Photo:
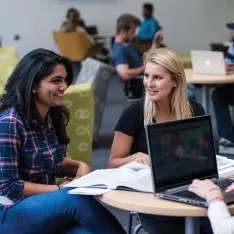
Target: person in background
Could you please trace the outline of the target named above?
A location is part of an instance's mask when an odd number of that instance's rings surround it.
[[[232,83],[230,84],[225,84],[221,85],[214,89],[213,93],[212,94],[212,98],[216,120],[218,132],[220,136],[220,144],[221,146],[230,147],[234,147],[234,133],[231,116],[229,111],[229,107],[231,104],[233,109],[234,107],[234,84]],[[229,47],[226,59],[226,69],[230,71],[230,70],[234,71],[234,43]],[[226,27],[234,31],[234,22],[230,23],[227,23]]]
[[[98,234],[102,233],[115,234],[124,234],[125,232],[114,216],[92,197],[68,194],[69,189],[56,184],[56,177],[80,177],[89,173],[90,169],[84,162],[73,160],[66,156],[66,148],[70,141],[66,131],[66,126],[69,120],[69,111],[63,104],[63,94],[72,82],[73,74],[71,62],[66,58],[44,49],[37,49],[30,52],[22,58],[9,78],[5,87],[5,92],[2,97],[0,111],[0,233],[23,234],[67,233]]]
[[[136,38],[137,36],[137,40],[147,40],[156,41],[159,46],[160,44],[163,39],[163,35],[162,28],[157,20],[153,15],[154,8],[152,4],[148,3],[144,3],[143,5],[142,14],[144,18],[143,22],[141,24],[138,32]]]
[[[91,44],[95,45],[95,41],[88,33],[85,28],[84,21],[80,19],[80,15],[79,11],[74,8],[69,8],[67,12],[67,21],[62,24],[60,30],[62,32],[80,32],[85,33],[85,34],[90,42],[91,42]]]
[[[143,62],[143,53],[137,49],[135,45],[132,43],[135,37],[136,29],[139,24],[139,19],[131,14],[125,14],[120,16],[117,20],[115,41],[113,46],[112,59],[117,72],[120,77],[125,83],[125,93],[127,97],[130,91],[132,98],[139,98],[143,97],[144,89],[142,81],[142,78],[138,78],[143,76],[144,69]],[[155,45],[153,44],[152,49]]]
[[[99,43],[96,39],[96,38],[91,36],[86,29],[86,27],[83,20],[81,18],[80,20],[80,15],[79,11],[74,8],[70,8],[67,12],[67,21],[63,23],[60,29],[61,32],[81,32],[85,34],[87,38],[93,46],[99,45],[100,47],[101,45],[101,51],[96,56],[97,59],[108,64],[110,64],[111,57],[110,54],[109,49],[107,49],[104,45]]]
[[[144,67],[142,63],[142,59],[143,53],[138,50],[132,43],[133,39],[135,38],[135,34],[138,23],[139,23],[133,15],[129,14],[125,14],[120,16],[117,20],[115,41],[113,46],[112,57],[113,62],[117,72],[120,77],[125,83],[125,93],[128,97],[129,91],[133,98],[139,98],[143,96],[143,87],[142,80],[136,78],[142,75],[144,71]]]
[[[64,32],[73,32],[78,31],[81,29],[79,28],[85,29],[85,25],[84,21],[80,18],[80,14],[78,10],[74,8],[69,8],[67,11],[66,15],[67,21],[63,22],[63,23],[60,30]]]
[[[115,128],[115,132],[108,163],[108,168],[116,168],[133,161],[149,165],[149,158],[146,139],[145,126],[152,123],[158,123],[188,118],[205,115],[204,108],[198,103],[187,98],[186,79],[183,65],[178,55],[174,52],[165,48],[160,48],[149,51],[144,58],[144,77],[143,81],[146,93],[145,98],[140,100],[126,108],[120,117]],[[183,233],[184,229],[184,218],[178,218],[139,214],[143,227],[150,233],[171,233],[172,229],[174,233]]]
[[[234,217],[231,217],[231,216],[225,203],[223,195],[219,187],[216,185],[210,180],[199,180],[197,179],[193,181],[188,190],[194,193],[202,198],[207,200],[208,206],[208,215],[213,231],[214,234],[234,234]],[[230,193],[234,191],[234,184],[233,184],[227,188],[225,192]]]

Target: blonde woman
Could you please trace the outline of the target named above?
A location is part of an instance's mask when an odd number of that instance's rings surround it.
[[[149,159],[147,149],[146,139],[144,126],[148,124],[156,122],[158,123],[181,119],[189,118],[193,116],[199,116],[205,114],[203,107],[198,103],[187,99],[186,80],[184,69],[179,57],[175,52],[165,48],[159,48],[149,52],[144,59],[144,63],[145,69],[143,82],[145,87],[146,95],[145,99],[131,105],[124,111],[117,124],[115,129],[115,133],[108,164],[108,168],[115,168],[130,162],[133,161],[137,161],[144,164],[149,164]]]
[[[157,123],[188,118],[195,116],[200,116],[206,114],[203,108],[199,103],[187,99],[186,80],[184,69],[179,57],[175,52],[165,48],[153,49],[145,56],[144,61],[145,70],[143,82],[145,87],[146,98],[133,104],[126,109],[121,116],[116,126],[114,138],[110,154],[108,165],[109,168],[115,168],[133,161],[136,161],[144,164],[149,165],[149,159],[146,140],[145,130],[144,126],[148,124],[157,122]],[[140,215],[141,220],[145,229],[151,233],[171,233],[172,229],[178,231],[175,233],[183,233],[184,223],[184,218],[175,218],[155,216],[145,215]]]

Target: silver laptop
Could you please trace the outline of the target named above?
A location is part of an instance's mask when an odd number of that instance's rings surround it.
[[[234,182],[230,179],[219,178],[216,159],[211,121],[211,117],[207,115],[193,118],[163,123],[153,124],[146,126],[146,132],[149,156],[151,160],[153,188],[154,188],[154,195],[166,199],[200,206],[207,207],[206,201],[187,190],[193,179],[211,179],[221,187],[223,191]],[[227,202],[234,202],[234,194],[224,194]]]
[[[192,50],[191,52],[191,56],[193,71],[196,73],[204,74],[221,75],[227,75],[227,72],[225,66],[225,61],[223,52],[210,51],[206,51]]]

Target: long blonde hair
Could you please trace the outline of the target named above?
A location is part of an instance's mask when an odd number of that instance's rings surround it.
[[[169,49],[165,48],[161,48],[157,49],[154,49],[148,52],[144,58],[144,65],[149,62],[155,64],[161,65],[169,71],[173,79],[176,83],[176,87],[172,91],[171,105],[172,119],[175,120],[183,119],[187,118],[192,117],[192,111],[191,107],[187,98],[186,78],[183,65],[178,55],[173,51]],[[145,101],[144,106],[144,125],[150,124],[153,122],[153,118],[156,113],[156,108],[155,104],[151,101],[146,93]]]

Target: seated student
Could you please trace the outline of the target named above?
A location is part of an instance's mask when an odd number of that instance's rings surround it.
[[[234,147],[234,131],[233,129],[231,117],[229,111],[229,105],[230,105],[234,106],[234,84],[222,84],[224,85],[220,85],[216,88],[215,89],[212,94],[212,98],[217,125],[218,132],[220,136],[220,145],[225,146],[229,146]],[[226,60],[226,66],[227,70],[233,70],[234,72],[234,44],[233,44],[229,47],[228,54]],[[233,30],[234,33],[234,23],[228,23],[227,26],[228,28]]]
[[[74,8],[69,8],[67,11],[66,15],[67,21],[63,22],[63,24],[61,26],[61,31],[68,32],[74,32],[78,30],[77,28],[80,27],[85,28],[84,20],[80,19],[80,14],[78,10]]]
[[[207,200],[208,206],[208,216],[212,226],[213,232],[215,234],[234,234],[234,219],[229,212],[224,200],[223,195],[219,187],[209,180],[197,180],[196,178],[190,186],[188,190]],[[233,184],[227,188],[225,192],[230,193],[234,191],[234,184]]]
[[[97,59],[108,64],[110,63],[110,59],[109,50],[97,42],[87,31],[83,20],[80,19],[80,13],[74,8],[69,8],[67,12],[67,21],[63,23],[60,29],[60,31],[65,32],[81,32],[85,34],[87,38],[93,46],[98,45],[102,46],[99,54],[96,55]]]
[[[199,103],[187,99],[186,80],[184,69],[179,57],[175,52],[165,48],[158,48],[160,49],[151,50],[146,56],[144,60],[145,71],[144,72],[144,83],[146,95],[145,99],[137,102],[128,107],[122,114],[115,128],[115,133],[108,163],[108,168],[116,168],[133,161],[149,165],[149,159],[144,126],[148,124],[157,122],[157,123],[188,118],[195,116],[200,116],[205,114],[203,107]],[[182,233],[184,226],[184,218],[163,217],[159,216],[140,215],[141,221],[143,220],[143,226],[151,233],[171,233],[171,229],[176,231],[172,233]]]
[[[163,35],[162,28],[157,20],[153,15],[153,12],[154,8],[152,4],[148,3],[144,3],[143,5],[142,14],[144,18],[144,19],[140,26],[139,30],[137,34],[137,39],[140,40],[152,40],[156,39],[158,43],[159,45],[163,39]]]
[[[56,184],[56,176],[79,177],[91,172],[89,168],[84,162],[76,161],[66,157],[66,148],[70,141],[66,131],[66,126],[69,120],[69,111],[62,105],[63,95],[67,88],[71,84],[73,77],[72,65],[68,59],[60,56],[51,51],[40,49],[36,49],[27,54],[18,64],[7,82],[4,94],[1,99],[0,116],[0,196],[5,196],[12,201],[13,205],[0,204],[0,233],[19,234],[69,233],[110,233],[117,234],[125,232],[114,216],[91,196],[68,195],[69,189]]]
[[[62,24],[60,30],[60,31],[65,32],[81,32],[85,33],[89,41],[93,44],[95,44],[95,42],[93,38],[88,34],[85,28],[84,21],[80,19],[80,15],[79,11],[74,8],[69,8],[67,12],[67,21]]]
[[[144,89],[142,79],[136,79],[140,76],[143,76],[144,68],[142,59],[143,53],[138,50],[132,43],[135,36],[136,28],[139,23],[136,17],[130,14],[125,14],[120,16],[117,20],[116,33],[115,41],[113,46],[112,59],[117,72],[121,79],[125,81],[125,86],[126,96],[129,90],[134,98],[139,98],[143,96]]]

